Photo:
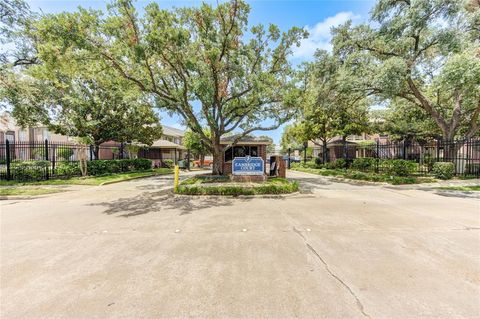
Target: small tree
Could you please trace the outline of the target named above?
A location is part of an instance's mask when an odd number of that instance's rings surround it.
[[[210,154],[210,150],[208,146],[204,141],[204,140],[199,137],[199,135],[188,129],[185,133],[183,140],[183,144],[191,153],[194,157],[200,159],[200,166],[204,166],[204,160],[206,155]],[[204,134],[208,136],[209,134],[208,130],[204,129]]]
[[[342,64],[338,57],[333,56],[325,51],[320,50],[315,53],[315,60],[304,65],[303,74],[304,90],[301,113],[294,125],[287,131],[297,143],[310,141],[317,145],[322,146],[324,162],[328,161],[327,146],[329,140],[337,136],[341,136],[345,142],[347,135],[364,133],[368,128],[368,111],[366,94],[353,90],[348,84]]]

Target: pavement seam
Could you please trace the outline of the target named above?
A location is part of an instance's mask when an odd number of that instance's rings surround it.
[[[315,249],[308,241],[304,235],[294,226],[293,227],[294,232],[298,234],[304,241],[306,246],[317,258],[323,265],[328,274],[341,284],[342,286],[346,288],[348,292],[352,295],[356,302],[356,304],[362,315],[367,318],[371,318],[365,311],[364,306],[359,298],[351,288],[351,287],[344,282],[341,278],[332,271],[327,263],[320,255]]]

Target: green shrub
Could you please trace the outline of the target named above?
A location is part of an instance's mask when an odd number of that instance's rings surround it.
[[[405,160],[399,159],[395,159],[397,160],[386,160],[381,162],[381,165],[385,173],[397,176],[408,176],[414,173],[417,169],[418,165],[416,162],[412,161]]]
[[[88,175],[100,175],[118,173],[123,172],[136,171],[147,170],[151,169],[152,165],[151,160],[147,159],[123,159],[119,160],[96,160],[87,162],[87,171]]]
[[[454,176],[455,170],[454,163],[450,162],[438,162],[433,165],[433,167],[432,171],[435,177],[441,179],[450,179]]]
[[[423,163],[427,169],[428,172],[431,172],[436,161],[435,157],[430,154],[431,153],[426,153],[423,157]]]
[[[318,168],[318,166],[315,160],[311,160],[309,161],[308,161],[304,163],[302,163],[302,167],[309,168]]]
[[[166,167],[171,168],[175,165],[174,164],[173,160],[169,159],[165,159],[164,161],[163,159],[163,163]]]
[[[331,162],[325,163],[324,167],[328,169],[342,169],[347,167],[347,162],[345,159],[341,158],[337,159],[333,162]]]
[[[351,168],[354,169],[362,171],[372,171],[374,170],[376,165],[377,159],[371,157],[367,157],[365,158],[355,158],[351,164]]]
[[[150,170],[152,167],[152,161],[148,159],[141,158],[137,158],[135,159],[131,159],[134,169],[135,170]]]
[[[61,161],[56,163],[55,171],[55,175],[62,176],[70,177],[71,176],[81,175],[81,171],[80,169],[79,162],[77,161],[69,162],[71,161]]]
[[[90,175],[100,175],[116,173],[122,172],[122,167],[121,163],[117,160],[94,160],[92,161],[88,161],[87,164],[87,174]]]
[[[480,175],[480,163],[467,163],[465,169],[465,173],[471,175]]]
[[[187,195],[220,195],[227,196],[250,195],[279,194],[286,194],[298,191],[298,182],[290,182],[286,179],[276,178],[270,179],[266,182],[253,187],[244,187],[236,185],[206,186],[194,184],[199,180],[192,178],[192,182],[184,181],[179,187],[177,193]],[[195,185],[193,186],[186,186],[188,185]]]
[[[20,162],[12,162],[10,169],[12,179],[20,181],[41,180],[45,178],[47,168],[49,167],[50,163],[49,161],[22,161]]]
[[[69,160],[70,158],[74,153],[73,149],[69,147],[58,147],[56,150],[57,159],[58,158],[60,158],[64,160]]]

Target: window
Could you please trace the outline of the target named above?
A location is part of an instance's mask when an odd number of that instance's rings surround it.
[[[233,148],[231,147],[227,148],[224,153],[224,160],[225,162],[229,162],[233,160],[233,158],[238,157],[243,157],[248,156],[257,157],[258,155],[258,147],[256,146],[234,146]]]

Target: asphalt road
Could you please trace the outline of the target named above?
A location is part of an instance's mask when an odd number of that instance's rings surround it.
[[[172,182],[170,176],[162,176],[97,187],[82,187],[72,191],[29,200],[0,200],[1,218],[1,292],[0,318],[354,318],[480,318],[480,202],[478,196],[467,193],[341,183],[320,177],[301,173],[289,173],[301,182],[301,194],[271,198],[174,197],[168,190]]]

